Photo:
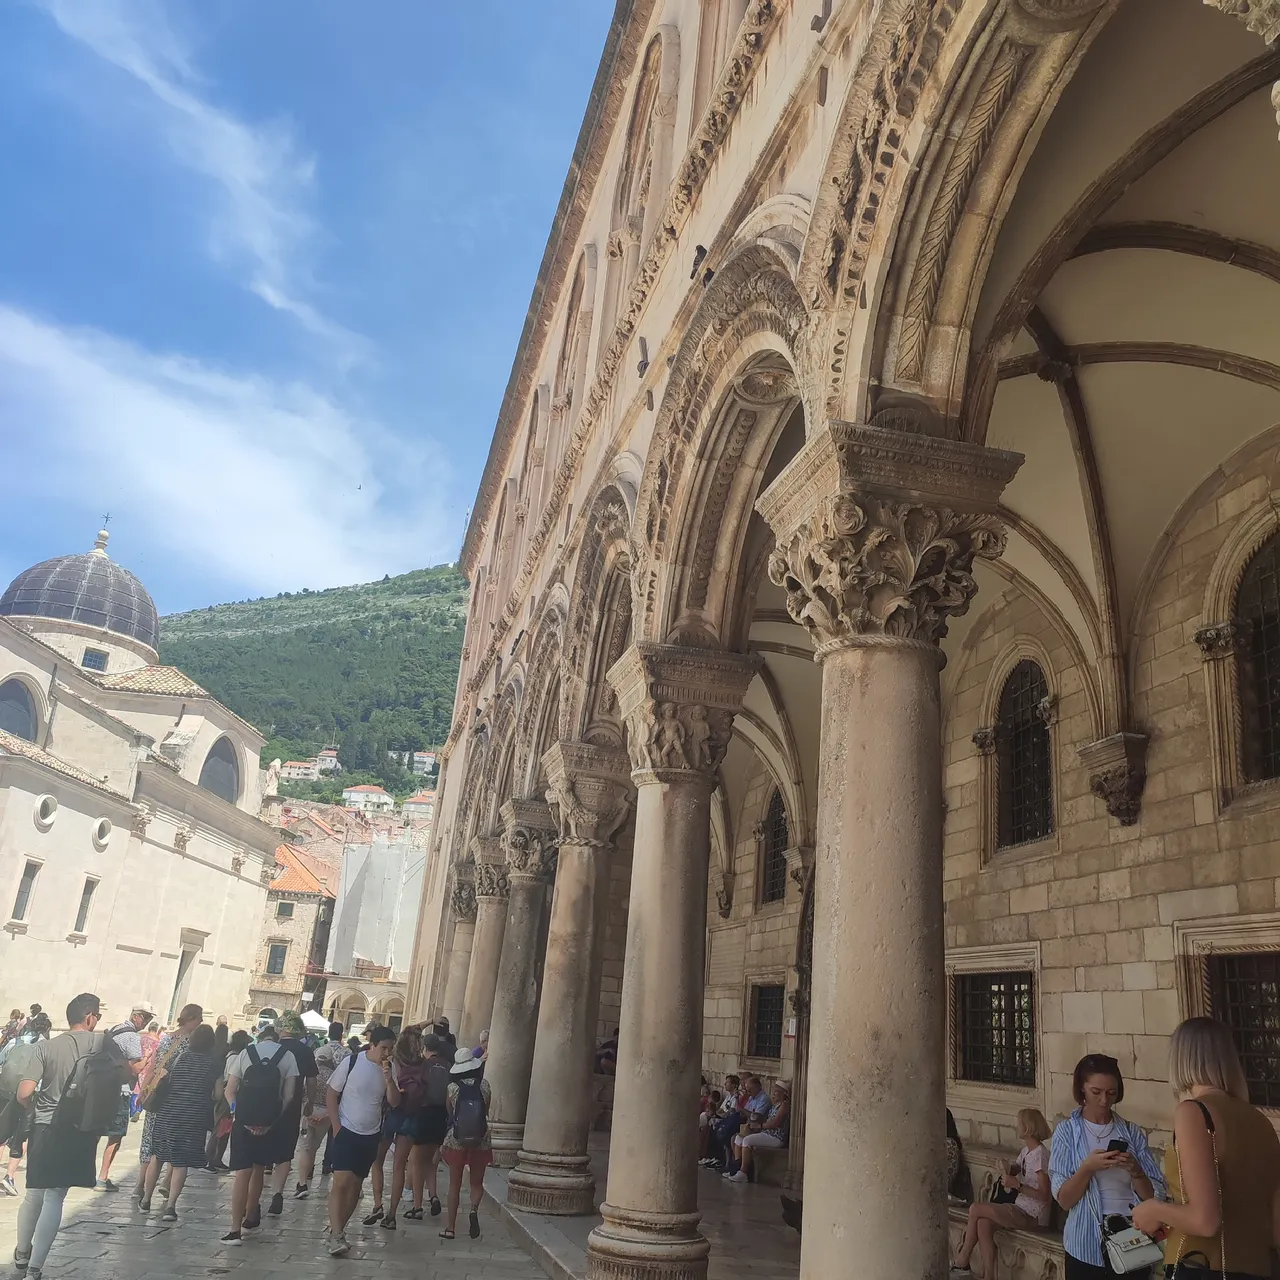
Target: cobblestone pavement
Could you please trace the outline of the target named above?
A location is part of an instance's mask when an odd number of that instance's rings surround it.
[[[263,1216],[263,1226],[238,1247],[219,1244],[219,1238],[228,1228],[231,1176],[192,1171],[178,1204],[179,1223],[160,1225],[163,1200],[157,1195],[150,1217],[135,1209],[132,1194],[137,1134],[131,1134],[115,1165],[122,1187],[116,1194],[76,1189],[69,1194],[62,1228],[44,1269],[47,1280],[196,1280],[225,1276],[235,1280],[283,1280],[316,1275],[348,1280],[544,1280],[543,1272],[510,1238],[490,1201],[481,1206],[482,1238],[472,1241],[467,1235],[466,1192],[459,1215],[460,1239],[448,1242],[438,1239],[439,1219],[400,1223],[395,1233],[358,1224],[372,1204],[368,1186],[347,1233],[352,1249],[344,1259],[331,1259],[325,1250],[326,1198],[314,1182],[310,1199],[293,1202],[291,1178],[282,1217]],[[0,1280],[12,1280],[17,1274],[11,1266],[20,1197],[0,1197]]]

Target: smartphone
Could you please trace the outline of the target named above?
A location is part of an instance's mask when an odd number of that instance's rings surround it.
[[[1129,1145],[1126,1140],[1114,1139],[1108,1143],[1107,1152],[1118,1152],[1127,1153],[1129,1149]]]

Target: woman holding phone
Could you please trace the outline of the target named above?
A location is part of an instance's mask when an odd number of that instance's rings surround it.
[[[1113,1108],[1124,1098],[1123,1079],[1116,1059],[1092,1053],[1079,1060],[1073,1075],[1073,1095],[1078,1108],[1057,1126],[1053,1136],[1049,1169],[1050,1181],[1055,1200],[1069,1213],[1062,1237],[1066,1256],[1065,1280],[1100,1280],[1111,1275],[1102,1256],[1102,1220],[1112,1215],[1129,1216],[1135,1203],[1164,1194],[1164,1181],[1141,1128],[1123,1119]]]

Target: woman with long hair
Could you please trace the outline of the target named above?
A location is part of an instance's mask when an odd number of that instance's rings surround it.
[[[387,1111],[384,1121],[382,1142],[372,1170],[374,1205],[372,1212],[364,1220],[366,1226],[380,1223],[387,1230],[397,1229],[397,1211],[403,1192],[423,1101],[425,1097],[426,1065],[423,1058],[421,1032],[416,1028],[407,1028],[399,1034],[392,1052],[391,1067],[392,1077],[401,1096],[400,1103]],[[388,1210],[383,1211],[384,1163],[387,1152],[394,1147],[392,1184]],[[414,1204],[405,1217],[422,1218],[423,1181],[414,1162]]]
[[[1269,1119],[1249,1102],[1247,1081],[1228,1028],[1210,1018],[1187,1019],[1176,1028],[1170,1041],[1169,1080],[1177,1102],[1173,1115],[1174,1141],[1165,1150],[1165,1172],[1171,1201],[1147,1199],[1133,1210],[1134,1225],[1150,1234],[1167,1227],[1165,1266],[1186,1276],[1227,1274],[1234,1280],[1272,1276],[1272,1246],[1280,1241],[1280,1141]]]

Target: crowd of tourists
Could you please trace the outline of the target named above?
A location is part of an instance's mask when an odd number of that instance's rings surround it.
[[[755,1180],[754,1157],[757,1151],[782,1149],[788,1145],[790,1128],[790,1084],[784,1080],[775,1080],[766,1092],[760,1076],[730,1074],[725,1077],[723,1090],[713,1089],[704,1079],[699,1117],[700,1166],[720,1172],[725,1179],[739,1184]]]
[[[232,1174],[231,1218],[221,1243],[237,1246],[262,1226],[262,1196],[268,1194],[267,1216],[282,1216],[292,1167],[298,1165],[293,1200],[310,1196],[318,1157],[328,1193],[326,1247],[334,1258],[349,1252],[346,1230],[370,1177],[374,1204],[362,1223],[393,1231],[406,1185],[413,1201],[403,1221],[443,1216],[440,1238],[454,1239],[464,1180],[469,1190],[468,1234],[478,1239],[484,1174],[492,1158],[488,1119],[487,1038],[474,1048],[459,1048],[446,1019],[397,1031],[374,1025],[344,1043],[345,1026],[332,1022],[322,1043],[314,1043],[298,1014],[290,1012],[255,1032],[230,1032],[225,1016],[211,1026],[196,1003],[181,1008],[173,1029],[162,1031],[150,1006],[140,1002],[118,1026],[103,1027],[101,1000],[85,992],[66,1006],[67,1032],[53,1036],[49,1017],[36,1005],[27,1016],[16,1010],[0,1035],[0,1144],[8,1143],[9,1159],[0,1190],[18,1196],[15,1174],[25,1156],[26,1192],[18,1216],[14,1265],[29,1280],[39,1280],[61,1224],[65,1196],[72,1186],[117,1191],[112,1167],[132,1119],[142,1126],[134,1194],[137,1211],[175,1225],[190,1170]],[[440,1161],[450,1172],[443,1204],[439,1192]],[[385,1196],[385,1161],[392,1154],[391,1187]]]

